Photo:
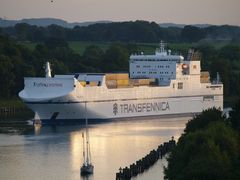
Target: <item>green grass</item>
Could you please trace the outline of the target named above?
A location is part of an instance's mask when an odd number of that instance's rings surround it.
[[[12,127],[15,123],[16,125],[15,121],[24,121],[28,119],[30,119],[34,117],[34,113],[29,109],[27,107],[19,98],[13,98],[9,99],[0,99],[0,109],[3,108],[15,108],[16,112],[14,113],[0,113],[0,127],[2,127],[7,124],[8,127],[8,123],[10,123]]]
[[[234,43],[230,41],[201,41],[203,42],[193,43],[168,43],[166,44],[167,48],[169,48],[173,50],[173,53],[177,51],[177,53],[184,52],[186,52],[189,48],[194,47],[196,47],[200,45],[205,45],[207,44],[213,46],[217,49],[219,49],[229,44],[237,45],[240,46],[240,43]],[[115,42],[99,42],[81,41],[68,41],[69,47],[76,53],[80,55],[82,55],[87,47],[91,45],[94,45],[99,47],[104,51],[106,51],[109,47],[110,45],[114,43]],[[156,47],[160,47],[158,43],[134,43],[138,46],[139,50],[140,51],[145,53],[146,54],[153,54],[155,51]],[[38,43],[27,41],[23,41],[19,42],[19,44],[24,46],[30,49],[30,50],[34,50],[34,49]]]
[[[70,48],[76,53],[80,55],[82,55],[87,47],[93,45],[100,47],[103,51],[106,51],[111,44],[112,43],[104,42],[92,42],[76,41],[69,41],[68,43]]]
[[[11,107],[20,108],[24,108],[26,107],[24,103],[18,98],[13,98],[9,99],[0,99],[0,108],[3,107]]]
[[[71,49],[76,53],[80,55],[82,55],[87,47],[93,45],[100,47],[103,51],[106,51],[109,47],[110,45],[114,43],[115,42],[98,42],[80,41],[68,41],[68,44]],[[157,46],[158,48],[158,44],[148,43],[136,43],[136,45],[140,48],[138,49],[146,54],[153,54],[155,50]],[[24,46],[30,49],[30,50],[34,50],[34,49],[38,43],[31,42],[27,41],[22,41],[18,43]]]
[[[136,43],[137,46],[140,52],[144,52],[144,54],[153,54],[158,46],[158,44],[146,43]]]
[[[39,43],[27,41],[20,41],[17,43],[26,47],[31,50],[34,50],[37,44],[39,44]]]
[[[81,55],[83,54],[85,49],[89,46],[94,45],[99,47],[104,51],[106,51],[112,43],[113,44],[117,42],[92,42],[74,41],[69,41],[68,43],[70,48],[73,49],[74,52],[79,54]],[[151,54],[155,52],[156,47],[158,47],[158,44],[148,43],[136,43],[139,49],[139,51],[144,52],[146,54]]]
[[[82,55],[84,51],[88,46],[93,45],[100,47],[103,51],[106,51],[112,43],[113,44],[115,43],[113,42],[89,42],[75,41],[71,41],[67,43],[69,43],[69,46],[74,52],[79,54]],[[144,52],[144,54],[153,54],[155,51],[159,46],[159,44],[157,43],[131,43],[137,46],[140,52]],[[177,44],[173,43],[175,44],[169,43],[171,44],[167,44],[168,47],[172,49],[182,50],[183,49],[187,49],[192,46],[191,44],[181,43]]]

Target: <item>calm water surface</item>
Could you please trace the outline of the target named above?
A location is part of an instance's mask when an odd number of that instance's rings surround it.
[[[133,120],[124,120],[98,124],[92,124],[89,129],[92,159],[94,166],[94,175],[84,178],[80,176],[80,167],[82,163],[82,134],[84,127],[80,125],[76,126],[40,127],[36,127],[34,133],[30,135],[0,135],[0,180],[43,180],[47,179],[56,180],[77,180],[81,179],[98,180],[108,180],[115,179],[115,175],[118,171],[119,167],[123,167],[128,166],[144,156],[163,142],[170,140],[172,135],[176,139],[181,135],[186,123],[190,118],[188,117],[178,117],[180,118]],[[149,179],[147,180],[163,179],[163,167],[167,164],[165,159],[159,161],[145,173],[134,178],[134,180],[140,180]]]

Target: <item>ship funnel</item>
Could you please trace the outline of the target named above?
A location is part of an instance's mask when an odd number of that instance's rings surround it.
[[[52,76],[51,75],[51,71],[50,64],[47,60],[45,70],[46,75],[45,73],[46,78],[51,78]]]

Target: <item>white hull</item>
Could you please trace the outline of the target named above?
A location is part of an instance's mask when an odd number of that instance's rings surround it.
[[[36,112],[40,120],[45,121],[56,121],[54,122],[65,120],[83,120],[84,123],[85,115],[85,102],[87,109],[87,116],[89,120],[94,119],[114,119],[130,117],[155,116],[167,115],[182,114],[191,114],[198,113],[204,110],[209,108],[214,107],[222,109],[222,104],[223,100],[221,95],[215,95],[213,100],[204,100],[203,96],[176,97],[170,98],[154,98],[134,100],[119,100],[103,102],[93,102],[89,101],[62,102],[53,102],[49,103],[45,102],[27,103],[27,104],[32,110]]]

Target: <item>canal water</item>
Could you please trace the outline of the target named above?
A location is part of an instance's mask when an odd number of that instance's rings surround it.
[[[159,145],[166,141],[170,140],[173,135],[176,140],[182,133],[186,123],[191,117],[180,117],[176,118],[165,118],[115,121],[89,125],[89,129],[91,149],[92,162],[94,166],[94,174],[88,177],[80,177],[80,167],[83,161],[82,154],[82,133],[84,130],[84,125],[70,126],[44,127],[35,127],[35,131],[27,135],[10,135],[0,134],[0,179],[9,180],[45,180],[49,179],[54,180],[77,180],[81,179],[98,180],[113,180],[120,167],[128,166],[144,156]],[[167,165],[166,159],[158,161],[156,164],[143,174],[137,176],[134,180],[147,180],[163,179],[163,167]]]

